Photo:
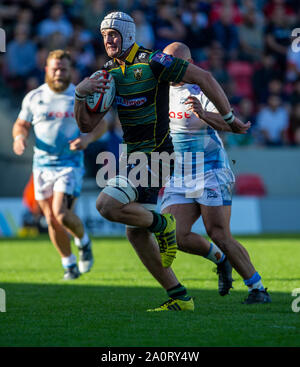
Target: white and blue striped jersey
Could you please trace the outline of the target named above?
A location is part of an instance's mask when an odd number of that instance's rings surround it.
[[[188,110],[189,105],[184,104],[189,96],[194,96],[199,99],[203,109],[210,112],[218,112],[216,108],[213,104],[203,93],[198,85],[184,84],[185,85],[170,86],[169,103],[170,129],[175,152],[183,153],[185,152],[204,153],[204,173],[211,170],[220,169],[230,169],[229,161],[221,139],[216,131],[203,121],[196,117],[193,112]]]
[[[72,83],[65,91],[59,93],[52,91],[46,83],[35,89],[29,92],[25,97],[23,101],[21,110],[18,117],[32,124],[35,137],[35,141],[33,163],[33,168],[45,167],[49,168],[62,167],[83,167],[83,151],[71,151],[69,148],[69,141],[74,139],[80,136],[80,131],[77,125],[74,115],[74,101],[75,87]]]

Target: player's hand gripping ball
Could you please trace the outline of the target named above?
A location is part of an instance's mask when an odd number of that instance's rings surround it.
[[[115,82],[113,76],[105,70],[99,70],[92,74],[90,78],[94,78],[96,76],[98,80],[104,79],[108,79],[110,81],[103,83],[109,85],[109,89],[105,89],[105,93],[101,92],[96,92],[87,96],[86,97],[86,103],[89,110],[93,112],[104,112],[108,110],[111,106],[115,97]]]

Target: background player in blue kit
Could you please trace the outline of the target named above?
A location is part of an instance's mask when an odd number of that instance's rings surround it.
[[[35,138],[33,169],[35,197],[47,221],[50,239],[60,254],[65,271],[63,279],[75,279],[82,273],[88,272],[93,264],[92,244],[79,217],[73,211],[74,202],[80,193],[84,171],[83,160],[83,150],[92,142],[98,139],[106,131],[104,122],[98,125],[88,134],[81,135],[74,117],[74,99],[75,87],[71,82],[71,59],[68,52],[61,50],[54,50],[48,54],[45,70],[45,83],[38,88],[31,91],[24,98],[21,110],[13,127],[13,150],[18,155],[22,155],[27,145],[27,140],[31,126],[33,127]],[[79,260],[78,267],[76,256],[71,252],[70,235],[74,237],[75,244],[79,249]]]

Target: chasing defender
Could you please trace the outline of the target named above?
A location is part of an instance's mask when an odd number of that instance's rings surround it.
[[[203,256],[217,264],[217,270],[219,274],[219,291],[220,295],[226,295],[232,287],[231,267],[228,260],[242,277],[249,290],[249,294],[244,303],[248,304],[257,303],[267,303],[271,301],[270,297],[263,285],[259,274],[255,269],[245,248],[232,237],[230,230],[230,221],[233,187],[235,180],[234,175],[230,167],[228,158],[222,142],[216,130],[232,131],[230,124],[226,124],[212,103],[201,90],[198,85],[192,84],[178,83],[170,86],[170,128],[175,151],[183,156],[187,152],[194,152],[189,162],[185,161],[185,165],[196,166],[195,154],[201,152],[204,156],[204,175],[191,187],[175,185],[177,170],[175,164],[175,173],[170,186],[165,188],[161,206],[162,213],[170,213],[175,216],[177,223],[177,240],[179,249],[189,253]],[[189,48],[184,43],[174,42],[166,47],[163,52],[170,55],[183,59],[191,63],[193,62]],[[201,215],[208,235],[213,241],[211,243],[191,230],[194,223]],[[239,133],[245,133],[250,126],[248,122]]]

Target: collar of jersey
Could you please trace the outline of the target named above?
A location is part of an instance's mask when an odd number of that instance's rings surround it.
[[[127,63],[132,64],[135,56],[138,51],[139,47],[140,46],[136,43],[135,42],[133,46],[130,51],[130,52],[126,58],[125,61],[126,65]],[[116,62],[116,59],[113,60]]]
[[[139,47],[140,46],[136,43],[135,42],[130,52],[126,58],[125,62],[127,62],[131,64],[132,64],[136,54],[138,51]]]

